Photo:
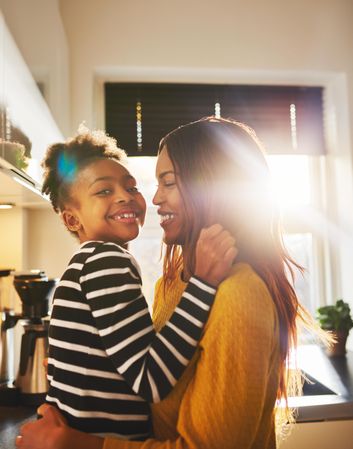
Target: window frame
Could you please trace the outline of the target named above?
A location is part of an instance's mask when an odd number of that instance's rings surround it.
[[[293,71],[281,70],[252,70],[212,68],[165,67],[143,66],[136,67],[112,66],[110,67],[97,67],[92,74],[93,108],[91,112],[91,125],[95,128],[104,128],[104,85],[105,81],[168,82],[194,82],[246,84],[268,84],[321,85],[324,89],[324,129],[327,148],[326,165],[324,176],[328,185],[327,194],[328,198],[325,212],[329,221],[346,232],[353,228],[353,211],[351,207],[353,203],[353,160],[350,129],[350,118],[348,104],[349,99],[346,75],[342,72],[297,70]],[[325,243],[318,246],[318,255],[322,252],[328,259],[320,277],[325,277],[325,282],[329,287],[320,298],[321,304],[331,304],[339,297],[346,298],[352,307],[353,276],[351,274],[351,252],[344,238],[334,244],[330,235]]]

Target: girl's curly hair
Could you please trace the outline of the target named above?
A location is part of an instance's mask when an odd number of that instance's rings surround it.
[[[119,161],[124,161],[126,154],[124,150],[118,148],[116,140],[108,135],[103,131],[98,130],[92,131],[81,125],[78,134],[74,137],[62,143],[55,143],[48,147],[46,154],[41,164],[44,170],[43,178],[42,193],[48,195],[55,212],[59,213],[70,198],[69,189],[77,174],[81,169],[94,160],[103,158],[112,159]]]

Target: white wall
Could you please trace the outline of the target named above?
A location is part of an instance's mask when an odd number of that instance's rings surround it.
[[[27,232],[27,211],[22,208],[17,207],[7,210],[0,210],[0,267],[5,268],[9,268],[18,270],[22,270],[24,267],[27,254],[26,250]]]
[[[353,71],[352,47],[353,37],[353,3],[349,0],[298,0],[294,2],[284,2],[280,0],[254,0],[250,3],[239,0],[220,0],[216,2],[179,0],[175,1],[156,0],[127,2],[112,0],[101,1],[97,0],[60,0],[60,9],[70,45],[72,122],[73,131],[81,120],[86,120],[89,126],[94,124],[93,80],[96,72],[104,71],[113,73],[124,68],[127,80],[131,76],[145,79],[145,70],[155,69],[154,78],[158,81],[166,76],[161,69],[174,68],[174,81],[187,77],[197,80],[205,69],[215,69],[215,82],[223,79],[222,69],[238,71],[232,75],[236,78],[242,70],[245,74],[267,71],[285,71],[293,73],[299,71],[333,71],[346,73],[349,79],[349,96],[353,99],[352,83]],[[187,72],[191,69],[195,70],[193,74]]]
[[[77,249],[79,245],[78,241],[72,237],[63,224],[59,216],[50,208],[39,208],[37,209],[32,209],[28,211],[28,256],[26,262],[28,268],[37,269],[44,269],[49,277],[60,278],[66,268],[71,257]]]
[[[31,209],[16,207],[10,210],[0,210],[0,268],[11,268],[19,271],[33,269],[43,269],[49,277],[60,277],[64,271],[71,256],[78,247],[79,243],[71,236],[62,223],[58,216],[50,207],[40,207]]]

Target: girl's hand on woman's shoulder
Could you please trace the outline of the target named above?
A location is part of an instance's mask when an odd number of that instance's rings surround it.
[[[237,249],[235,243],[235,238],[219,224],[215,224],[207,228],[202,229],[198,240],[196,246],[195,271],[195,275],[216,288],[222,281],[228,277],[237,254]]]

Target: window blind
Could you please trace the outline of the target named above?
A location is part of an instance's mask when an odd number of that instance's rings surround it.
[[[117,139],[118,143],[130,156],[143,155],[156,155],[160,139],[166,134],[180,125],[211,115],[234,119],[246,123],[254,129],[269,154],[300,154],[319,155],[325,153],[323,125],[323,87],[242,85],[146,83],[105,83],[105,120],[107,133]]]

